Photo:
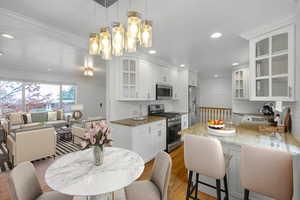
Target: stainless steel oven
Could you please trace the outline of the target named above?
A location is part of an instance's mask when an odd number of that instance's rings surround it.
[[[157,84],[156,87],[156,99],[159,100],[168,100],[173,98],[173,87],[171,85],[163,84]]]

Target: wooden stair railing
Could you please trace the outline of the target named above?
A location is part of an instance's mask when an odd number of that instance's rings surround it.
[[[232,120],[232,108],[226,108],[208,107],[200,107],[200,122],[203,123],[207,123],[208,120],[222,120],[227,121]]]

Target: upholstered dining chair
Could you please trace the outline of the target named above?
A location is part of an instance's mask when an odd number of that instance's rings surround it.
[[[264,147],[260,147],[245,145],[241,147],[240,166],[240,177],[241,185],[245,188],[244,195],[244,200],[249,200],[249,195],[250,191],[278,200],[291,200],[293,195],[293,159],[291,154],[287,152]]]
[[[168,153],[162,151],[162,152],[158,153],[155,159],[150,180],[141,181],[137,181],[125,188],[126,199],[129,200],[167,200],[168,189],[171,171],[172,166],[172,162],[171,158]]]
[[[189,174],[187,192],[186,196],[186,200],[193,199],[198,199],[198,188],[200,184],[216,189],[217,196],[217,200],[221,200],[222,196],[221,192],[225,192],[225,200],[229,200],[229,193],[227,181],[227,173],[230,165],[230,161],[232,156],[228,154],[224,154],[222,146],[219,140],[212,138],[201,136],[190,135],[186,135],[184,142],[184,155],[185,165],[188,170]],[[199,175],[211,178],[216,180],[216,186],[201,181]],[[222,178],[224,182],[224,189],[221,188],[221,182]],[[194,185],[192,180],[195,173],[196,177]]]
[[[73,198],[72,196],[68,196],[54,191],[52,192],[47,192],[43,193],[35,172],[35,169],[32,163],[28,162],[24,162],[19,164],[10,172],[8,179],[9,185],[9,190],[11,195],[11,199],[14,200],[72,200]]]

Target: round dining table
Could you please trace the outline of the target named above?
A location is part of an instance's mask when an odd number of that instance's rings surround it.
[[[111,147],[106,147],[104,150],[104,163],[100,166],[95,166],[94,161],[93,149],[91,148],[81,151],[79,151],[65,155],[55,161],[50,165],[45,174],[45,179],[50,188],[60,193],[77,197],[85,197],[89,199],[105,200],[113,198],[113,192],[121,189],[129,185],[137,179],[142,173],[144,169],[144,160],[136,153],[126,149]]]

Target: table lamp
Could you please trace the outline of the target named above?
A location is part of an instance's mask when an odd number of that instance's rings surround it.
[[[81,104],[73,104],[75,105],[71,105],[71,111],[73,111],[72,117],[76,120],[79,120],[83,115],[81,111],[83,110],[83,105]]]

